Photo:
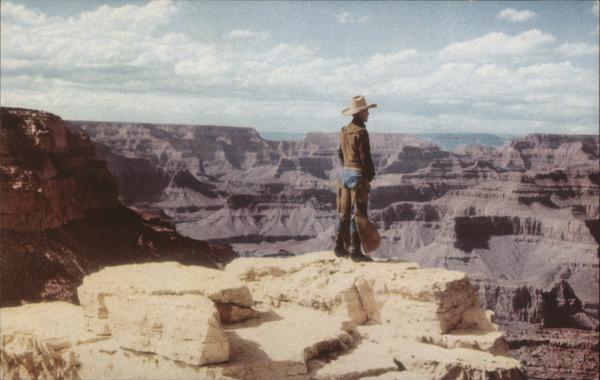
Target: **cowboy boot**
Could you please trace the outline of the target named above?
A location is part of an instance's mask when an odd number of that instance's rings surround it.
[[[360,238],[357,232],[353,232],[351,240],[350,257],[353,261],[358,262],[372,262],[373,259],[363,254],[361,248],[361,243]]]
[[[335,255],[338,257],[348,257],[349,254],[345,247],[342,235],[339,231],[336,235],[336,240],[334,250]]]

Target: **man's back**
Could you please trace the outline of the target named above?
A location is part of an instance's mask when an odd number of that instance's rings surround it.
[[[353,122],[342,128],[339,137],[339,141],[340,145],[339,150],[340,159],[341,159],[345,168],[354,168],[360,170],[362,175],[370,182],[374,176],[374,167],[370,152],[370,146],[368,133],[364,125]]]

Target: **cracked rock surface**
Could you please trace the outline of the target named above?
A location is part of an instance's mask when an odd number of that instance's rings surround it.
[[[54,379],[368,379],[525,379],[519,362],[510,357],[504,339],[493,322],[491,313],[479,307],[475,290],[463,273],[437,269],[422,269],[413,263],[355,263],[325,251],[289,258],[242,258],[235,260],[222,271],[173,263],[156,263],[111,267],[87,277],[79,290],[81,306],[60,302],[33,304],[0,310],[2,326],[0,375],[7,379],[45,378]]]

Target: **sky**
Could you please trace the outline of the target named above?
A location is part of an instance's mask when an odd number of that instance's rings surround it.
[[[379,104],[371,113],[367,127],[374,132],[420,133],[450,133],[473,132],[508,134],[545,133],[598,134],[599,106],[598,1],[482,2],[473,1],[427,2],[342,2],[111,1],[1,0],[0,95],[1,105],[45,110],[70,120],[87,120],[244,126],[272,132],[334,132],[350,120],[340,114],[354,95],[364,95],[368,102]]]

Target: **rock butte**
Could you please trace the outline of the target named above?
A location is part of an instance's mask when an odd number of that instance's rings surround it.
[[[326,250],[290,258],[242,258],[234,260],[223,271],[169,262],[108,267],[85,278],[78,290],[81,306],[61,302],[41,303],[0,309],[2,325],[0,371],[4,379],[46,378],[51,379],[283,379],[465,379],[525,379],[520,363],[508,355],[508,348],[489,311],[480,308],[476,293],[465,274],[441,269],[423,269],[413,263],[356,263],[336,257]]]

